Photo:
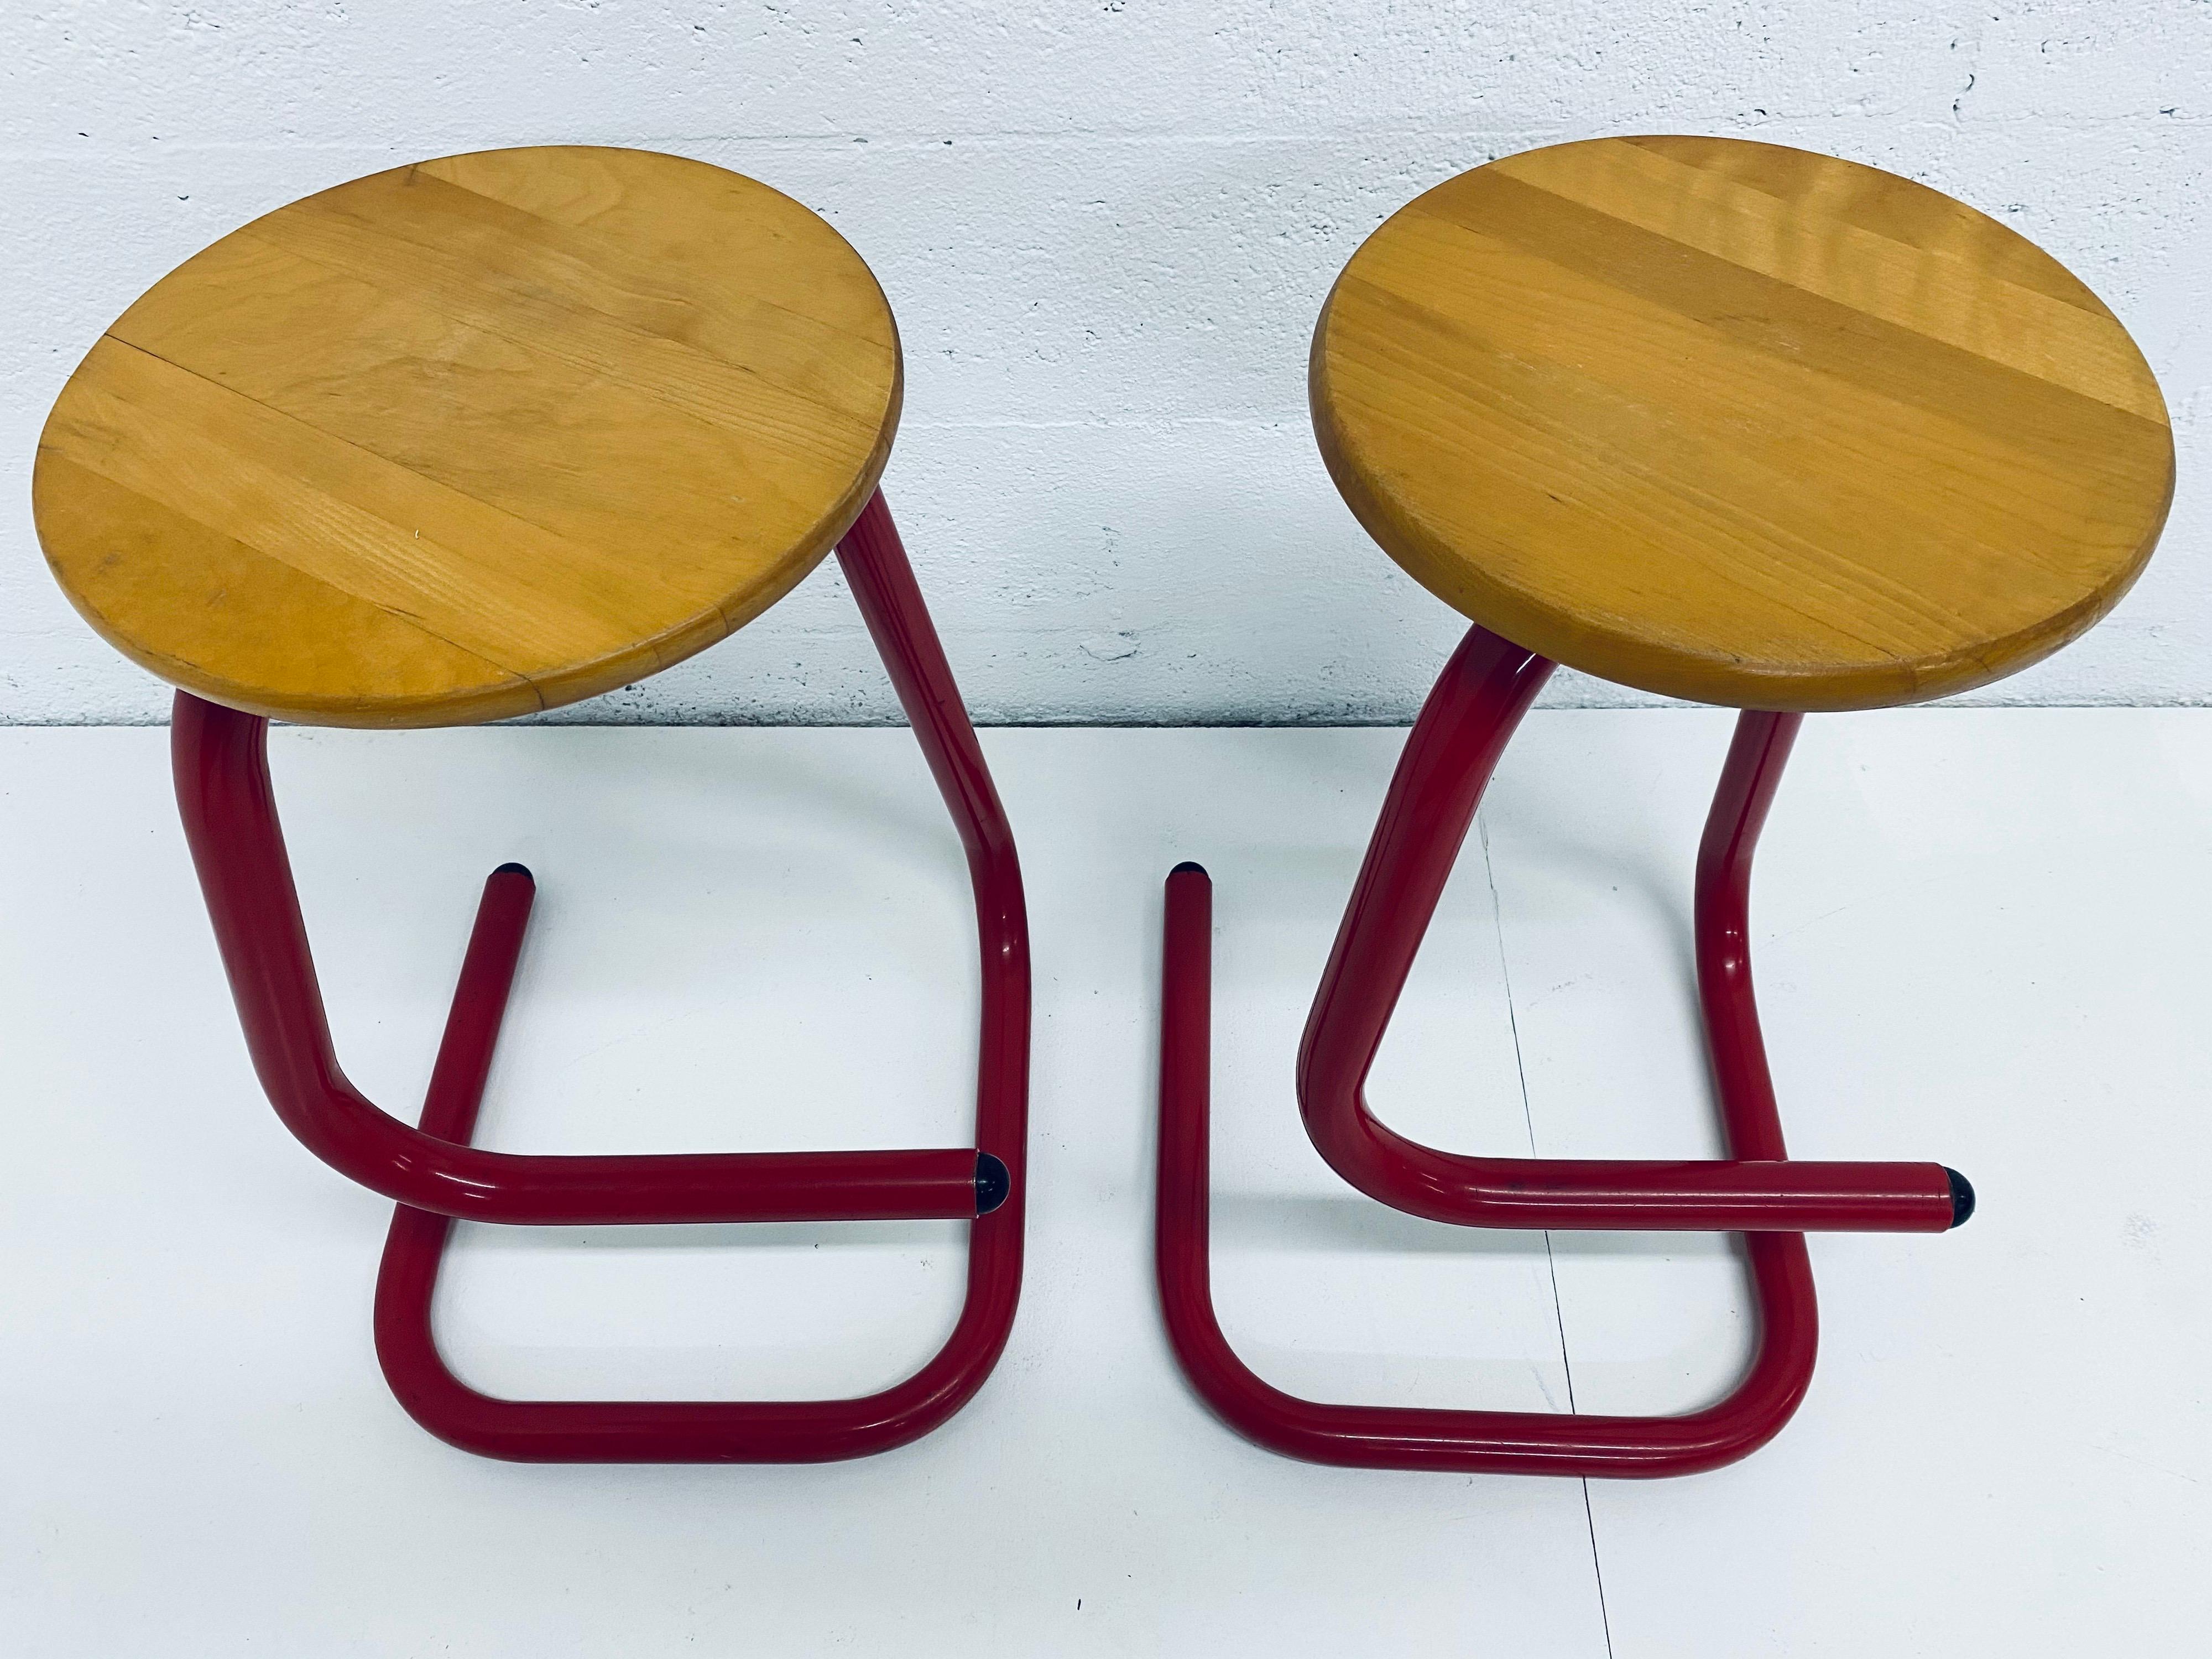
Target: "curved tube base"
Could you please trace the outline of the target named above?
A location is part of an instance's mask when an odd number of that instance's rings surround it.
[[[1774,1437],[1794,1413],[1809,1383],[1817,1351],[1817,1316],[1808,1256],[1801,1234],[1760,1232],[1747,1239],[1761,1327],[1759,1350],[1748,1373],[1727,1400],[1696,1413],[1668,1419],[1351,1406],[1310,1401],[1272,1387],[1251,1371],[1228,1345],[1212,1309],[1209,1264],[1209,1112],[1212,895],[1210,878],[1197,864],[1183,864],[1167,878],[1156,1267],[1167,1333],[1187,1377],[1216,1413],[1248,1438],[1284,1455],[1325,1463],[1370,1468],[1578,1476],[1653,1477],[1697,1473],[1738,1460]]]
[[[836,1460],[887,1450],[930,1432],[963,1407],[990,1373],[1010,1332],[1018,1285],[1007,1255],[1019,1249],[1020,1218],[997,1207],[974,1224],[968,1303],[948,1344],[921,1370],[894,1388],[863,1398],[815,1401],[537,1401],[501,1400],[471,1389],[453,1376],[437,1349],[431,1310],[451,1218],[402,1206],[395,1210],[377,1278],[374,1322],[378,1359],[396,1399],[422,1428],[466,1452],[520,1462],[800,1462]],[[465,1145],[473,1130],[535,890],[529,872],[508,864],[488,879],[422,1115],[422,1133]],[[998,1158],[980,1154],[1003,1195],[1009,1175]]]

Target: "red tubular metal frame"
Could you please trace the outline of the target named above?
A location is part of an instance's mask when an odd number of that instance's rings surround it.
[[[1311,1139],[1336,1171],[1368,1194],[1406,1212],[1460,1224],[1512,1228],[1737,1231],[1746,1232],[1761,1333],[1754,1363],[1732,1395],[1710,1408],[1673,1418],[1638,1418],[1340,1406],[1302,1401],[1265,1384],[1230,1349],[1212,1311],[1208,1262],[1211,881],[1198,865],[1180,865],[1166,884],[1157,1268],[1169,1335],[1188,1376],[1219,1415],[1257,1443],[1311,1461],[1374,1468],[1610,1476],[1658,1476],[1710,1469],[1744,1455],[1778,1432],[1804,1396],[1817,1349],[1817,1315],[1804,1230],[1936,1231],[1963,1223],[1974,1201],[1966,1180],[1942,1164],[1800,1162],[1788,1159],[1753,996],[1747,927],[1752,857],[1802,716],[1753,711],[1741,714],[1699,849],[1695,907],[1696,950],[1703,1021],[1730,1157],[1719,1160],[1665,1162],[1484,1158],[1444,1153],[1397,1135],[1369,1114],[1361,1091],[1495,762],[1554,665],[1476,626],[1451,659],[1409,735],[1310,1016],[1297,1069],[1301,1109]]]
[[[388,1116],[352,1087],[336,1060],[276,811],[265,755],[266,720],[178,693],[172,750],[181,815],[256,1071],[279,1116],[309,1150],[344,1175],[398,1202],[378,1282],[374,1321],[379,1356],[392,1389],[418,1424],[463,1449],[515,1460],[578,1462],[815,1462],[862,1455],[905,1443],[939,1425],[973,1396],[1003,1352],[1018,1298],[1023,1252],[1030,986],[1025,907],[1015,845],[987,767],[887,507],[876,493],[838,545],[840,562],[962,838],[975,892],[982,971],[975,1148],[911,1151],[625,1156],[535,1156],[490,1152],[469,1145],[535,891],[528,870],[502,865],[487,881],[418,1128]],[[932,1218],[970,1219],[968,1295],[945,1347],[905,1382],[866,1398],[812,1401],[515,1401],[484,1396],[454,1379],[435,1350],[429,1308],[452,1219],[536,1224]]]

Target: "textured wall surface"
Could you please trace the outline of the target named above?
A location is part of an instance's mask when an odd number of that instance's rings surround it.
[[[59,386],[105,324],[157,276],[221,234],[302,193],[413,158],[498,145],[580,141],[662,148],[738,168],[800,198],[836,223],[878,272],[907,343],[908,413],[885,484],[977,717],[998,722],[1404,720],[1459,628],[1370,544],[1334,495],[1307,431],[1303,375],[1310,325],[1336,270],[1389,210],[1453,172],[1528,146],[1613,131],[1696,131],[1747,135],[1863,160],[1924,180],[2002,217],[2070,264],[2129,324],[2163,382],[2180,441],[2181,488],[2161,555],[2112,620],[2068,653],[1972,702],[2212,702],[2212,498],[2198,481],[2212,406],[2212,243],[2203,208],[2212,150],[2212,6],[2201,0],[565,0],[525,5],[453,0],[6,1],[0,21],[0,721],[135,722],[164,718],[165,692],[86,630],[48,580],[30,525],[27,479],[37,431]],[[832,566],[738,637],[655,679],[552,718],[664,721],[880,720],[890,700]],[[1553,702],[1641,700],[1569,675]]]

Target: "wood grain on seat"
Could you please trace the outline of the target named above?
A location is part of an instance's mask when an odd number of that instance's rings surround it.
[[[574,701],[653,673],[719,640],[781,598],[826,553],[865,503],[886,460],[901,405],[902,359],[890,308],[861,258],[819,217],[767,186],[706,164],[643,151],[562,146],[459,155],[360,179],[276,210],[217,242],[153,287],[102,336],[64,388],[43,432],[33,488],[39,533],[60,583],[97,630],[136,661],[196,694],[252,712],[325,724],[392,727],[483,721]]]
[[[1735,706],[1813,711],[1904,703],[1981,686],[2051,653],[2106,613],[2142,569],[2162,527],[2174,483],[2172,432],[2155,380],[2124,330],[2088,288],[2015,232],[1933,190],[1865,167],[1767,144],[1689,137],[1574,143],[1512,156],[1443,183],[1393,216],[1353,255],[1326,303],[1312,346],[1311,408],[1326,464],[1363,526],[1411,575],[1474,621],[1572,667],[1656,692]]]

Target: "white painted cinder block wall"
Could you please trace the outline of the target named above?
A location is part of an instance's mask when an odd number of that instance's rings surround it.
[[[32,532],[27,481],[43,414],[83,349],[142,289],[218,234],[302,194],[407,159],[547,141],[629,144],[696,155],[763,179],[822,211],[873,265],[897,313],[908,352],[907,417],[885,483],[972,707],[991,722],[1372,721],[1407,720],[1459,625],[1368,543],[1334,495],[1310,440],[1304,380],[1308,330],[1335,271],[1389,211],[1449,173],[1521,148],[1613,131],[1751,135],[1877,164],[1948,191],[2015,225],[2089,280],[2132,330],[2162,380],[2180,441],[2180,491],[2162,552],[2115,616],[2075,648],[1974,702],[2212,702],[2212,496],[2200,484],[2212,409],[2212,239],[2203,209],[2212,149],[2212,8],[2200,0],[569,0],[527,5],[451,0],[0,1],[0,720],[130,723],[165,718],[164,690],[90,635],[50,583]],[[832,566],[738,637],[649,682],[551,717],[645,721],[840,721],[886,718],[893,706]],[[1553,702],[1644,701],[1568,676]]]

